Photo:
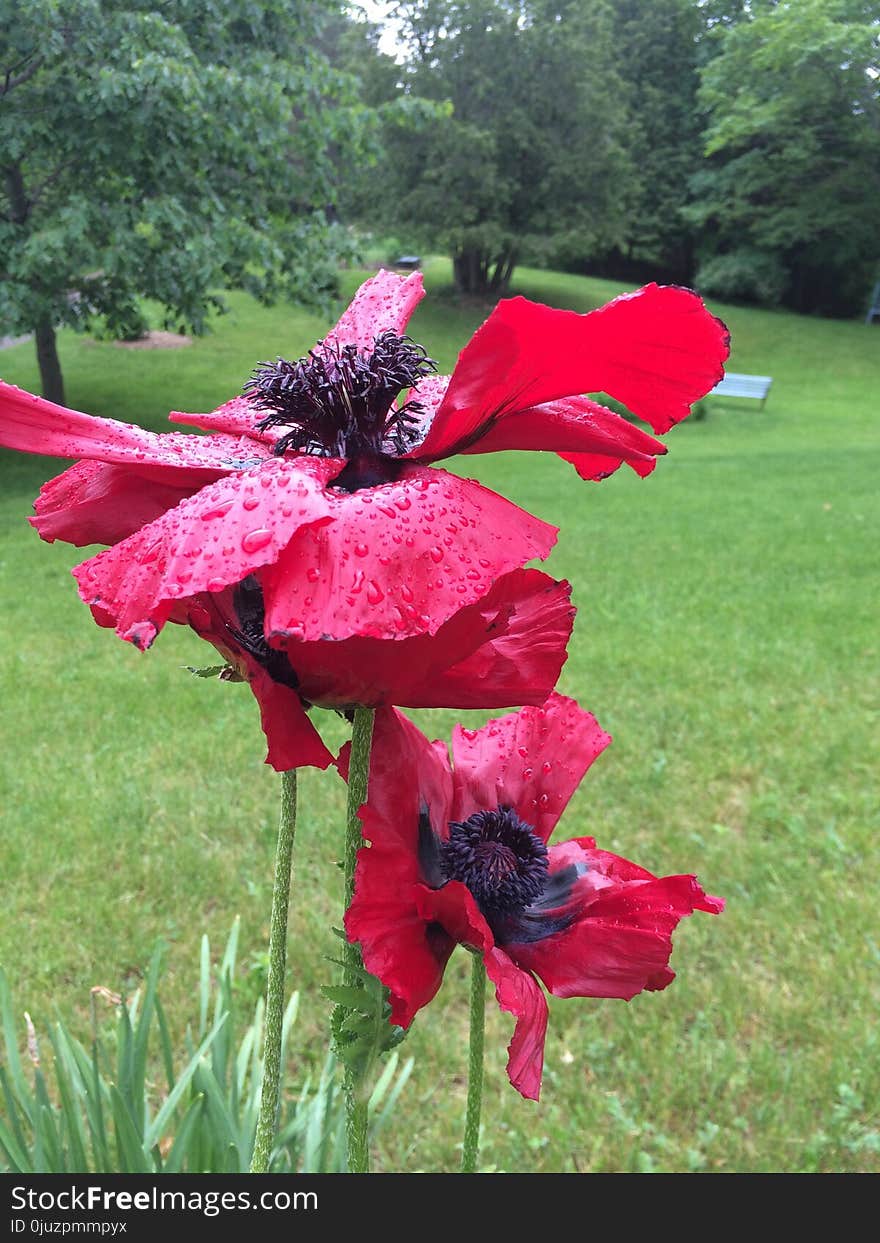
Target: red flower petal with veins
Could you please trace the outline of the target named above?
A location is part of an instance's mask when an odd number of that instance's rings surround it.
[[[423,278],[421,272],[414,272],[403,278],[385,270],[380,270],[377,275],[363,284],[333,330],[323,340],[328,345],[352,344],[367,352],[381,333],[389,331],[402,335],[415,308],[424,296]]]
[[[73,569],[82,599],[115,619],[117,634],[148,647],[167,619],[174,602],[205,592],[218,593],[278,558],[298,528],[305,524],[330,521],[322,484],[339,470],[338,461],[313,458],[302,460],[273,459],[209,485],[133,535]]]
[[[508,707],[524,703],[542,703],[555,685],[564,662],[574,616],[568,583],[559,583],[539,571],[514,571],[501,577],[485,597],[457,611],[432,637],[426,634],[400,640],[354,637],[334,642],[292,642],[284,648],[296,672],[303,699],[326,707],[377,706],[388,703],[411,707]]]
[[[729,354],[729,337],[723,324],[708,313],[700,298],[688,290],[651,284],[585,315],[532,303],[520,297],[501,301],[462,352],[427,435],[413,455],[426,461],[466,451],[506,418],[530,414],[517,423],[526,448],[532,448],[542,425],[553,435],[558,411],[542,412],[543,405],[586,393],[605,392],[620,401],[659,432],[665,432],[690,413],[690,407],[723,377],[723,363]],[[597,451],[587,446],[572,445],[571,450]]]
[[[296,533],[262,578],[266,607],[266,633],[272,643],[282,643],[287,636],[298,640],[343,639],[353,635],[401,639],[434,632],[461,608],[485,596],[499,576],[521,566],[526,559],[547,557],[558,531],[480,485],[439,470],[409,464],[396,481],[350,493],[331,487],[324,492],[328,521],[320,527],[311,525]]]
[[[456,788],[452,819],[462,821],[483,808],[509,805],[546,843],[570,799],[591,765],[612,740],[591,714],[585,713],[575,701],[554,693],[545,706],[524,708],[521,712],[488,722],[482,730],[468,730],[457,724],[453,732],[452,745],[456,777]]]

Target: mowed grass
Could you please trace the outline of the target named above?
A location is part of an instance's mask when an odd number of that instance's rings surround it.
[[[632,1001],[553,1001],[541,1105],[521,1101],[503,1074],[511,1021],[490,1004],[482,1160],[486,1168],[508,1171],[689,1170],[878,1170],[880,950],[878,943],[877,622],[880,329],[715,305],[733,332],[732,369],[774,376],[768,404],[714,400],[704,422],[689,421],[669,434],[669,454],[646,482],[625,471],[600,484],[586,484],[552,454],[472,457],[451,463],[562,528],[547,569],[572,581],[579,614],[560,688],[593,710],[615,739],[578,790],[558,833],[595,835],[600,844],[660,873],[696,872],[707,889],[729,899],[724,916],[694,915],[676,933],[674,985]],[[193,1012],[198,940],[204,930],[219,947],[236,913],[243,917],[241,989],[256,997],[263,984],[278,780],[264,765],[257,710],[245,687],[194,680],[181,667],[210,661],[193,635],[171,626],[144,656],[93,624],[67,571],[85,554],[66,545],[42,545],[25,521],[33,496],[58,463],[6,453],[3,460],[0,644],[4,697],[1,962],[13,980],[17,1006],[43,1024],[57,1012],[87,1028],[89,986],[134,987],[157,937],[169,942],[165,999],[178,1033]],[[289,307],[266,310],[237,295],[213,334],[182,351],[131,351],[63,335],[61,351],[71,406],[160,428],[170,408],[209,409],[236,391],[257,359],[302,354],[328,326],[323,319]],[[329,980],[339,906],[343,785],[333,773],[302,777],[291,937],[291,980],[304,993],[288,1071],[294,1084],[325,1057],[327,1007],[318,990]],[[455,1169],[464,1106],[468,961],[458,953],[436,1002],[418,1018],[406,1046],[417,1062],[395,1126],[382,1136],[377,1169]],[[428,264],[429,296],[414,316],[412,332],[446,368],[488,309],[438,292],[450,281],[447,263]],[[522,270],[516,288],[530,297],[585,311],[620,291],[610,282]],[[38,385],[30,345],[0,353],[0,375],[27,388]],[[414,713],[431,736],[447,737],[457,713]],[[325,713],[328,738],[343,740],[341,724]],[[348,294],[364,274],[342,276]]]

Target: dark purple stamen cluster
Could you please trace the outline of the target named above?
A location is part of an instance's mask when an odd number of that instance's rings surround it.
[[[524,910],[539,898],[546,884],[548,871],[548,852],[545,844],[527,823],[522,822],[510,806],[501,806],[494,810],[475,813],[463,822],[454,822],[449,825],[449,837],[442,845],[442,865],[447,880],[459,880],[469,888],[485,918],[514,915]]]
[[[236,586],[233,596],[233,606],[238,622],[237,626],[227,623],[227,628],[234,641],[266,670],[272,679],[295,690],[298,686],[298,680],[285,652],[271,647],[266,640],[264,632],[265,607],[261,588],[254,576],[249,576]]]
[[[274,453],[280,455],[288,448],[310,454],[351,459],[364,456],[402,456],[418,439],[418,416],[423,407],[413,400],[398,407],[394,403],[400,392],[436,370],[436,364],[419,345],[389,330],[376,337],[371,354],[360,352],[355,344],[322,343],[295,363],[279,358],[276,363],[260,363],[242,390],[257,407],[268,412],[258,425],[260,431],[276,426],[290,428],[274,445]]]

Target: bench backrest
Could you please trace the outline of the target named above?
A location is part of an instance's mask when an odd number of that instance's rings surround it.
[[[759,399],[765,399],[772,383],[772,377],[728,372],[725,376],[711,391],[716,394],[725,394],[733,396],[753,397]]]

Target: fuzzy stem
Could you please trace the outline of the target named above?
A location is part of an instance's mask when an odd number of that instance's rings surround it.
[[[251,1165],[251,1173],[265,1173],[268,1169],[275,1136],[280,1093],[282,1030],[283,1023],[288,914],[297,799],[296,773],[295,769],[281,773],[282,789],[279,829],[276,852],[269,943],[269,963],[265,1020],[264,1064],[260,1106]]]
[[[363,843],[361,823],[357,813],[367,799],[371,748],[375,709],[356,707],[354,714],[348,783],[347,827],[344,858],[345,906],[347,911],[353,897],[357,852]],[[349,1171],[353,1173],[369,1173],[368,1116],[367,1100],[361,1078],[354,1067],[346,1066],[344,1077]],[[358,985],[362,959],[359,945],[346,943],[344,954],[344,984],[349,987]]]
[[[466,1173],[476,1172],[478,1156],[483,1076],[486,971],[481,954],[474,953],[472,957],[472,967],[470,997],[470,1032],[467,1104],[461,1170]]]

